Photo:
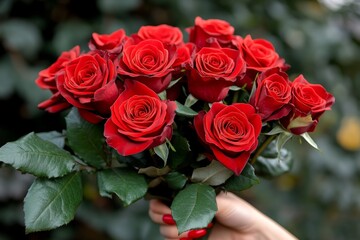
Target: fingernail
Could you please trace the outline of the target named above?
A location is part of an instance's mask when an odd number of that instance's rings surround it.
[[[212,228],[214,224],[211,222],[210,222],[207,227],[208,228]]]
[[[171,215],[172,214],[164,214],[162,218],[162,219],[165,224],[172,225],[176,224],[176,223]]]
[[[186,238],[180,238],[180,240],[193,240],[190,238],[184,237]]]
[[[188,236],[188,238],[199,238],[205,236],[207,232],[205,229],[200,229],[198,230],[193,230],[189,231]]]

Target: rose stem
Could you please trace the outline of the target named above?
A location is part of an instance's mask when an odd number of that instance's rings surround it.
[[[268,137],[261,145],[257,150],[254,155],[250,162],[251,166],[252,165],[256,162],[257,159],[260,155],[265,149],[272,141],[276,136],[277,135],[272,135]]]

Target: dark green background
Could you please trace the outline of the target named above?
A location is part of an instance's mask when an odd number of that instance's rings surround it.
[[[60,130],[64,128],[63,114],[49,114],[39,111],[35,105],[49,96],[48,92],[38,89],[34,83],[38,71],[50,65],[60,53],[78,44],[85,50],[92,32],[107,33],[119,28],[124,28],[128,34],[136,32],[140,26],[149,24],[153,25],[165,23],[184,28],[193,25],[194,17],[219,18],[229,21],[235,28],[238,35],[252,34],[254,38],[266,38],[273,43],[280,54],[292,67],[289,71],[291,78],[301,73],[312,83],[322,83],[337,99],[332,111],[323,116],[314,137],[322,151],[317,151],[304,144],[300,146],[295,142],[287,144],[294,149],[295,164],[291,172],[274,180],[262,179],[260,184],[244,192],[243,197],[287,228],[301,239],[360,239],[360,147],[350,151],[336,140],[343,118],[354,117],[359,120],[360,92],[360,3],[356,0],[337,1],[333,0],[246,0],[242,1],[228,0],[96,0],[0,0],[0,146],[31,131],[41,131]],[[110,201],[99,197],[90,177],[85,189],[85,203],[80,206],[75,222],[51,232],[35,234],[24,237],[22,201],[32,176],[23,175],[3,166],[0,170],[0,240],[25,238],[32,239],[160,239],[157,227],[147,218],[147,203],[142,201],[122,211],[117,201]],[[340,2],[344,5],[330,5],[325,2]]]

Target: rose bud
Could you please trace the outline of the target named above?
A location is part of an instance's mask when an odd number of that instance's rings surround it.
[[[188,73],[188,84],[189,92],[196,98],[209,102],[215,102],[223,100],[226,96],[231,85],[233,85],[237,78],[245,72],[245,63],[241,56],[239,51],[234,49],[224,48],[204,47],[195,55],[194,66]]]
[[[118,54],[122,52],[124,41],[127,39],[125,31],[122,29],[120,29],[110,34],[103,34],[93,33],[90,41],[88,45],[90,50],[101,50],[106,51],[109,53]]]
[[[139,30],[137,34],[137,35],[141,40],[152,39],[156,39],[160,41],[165,44],[177,46],[180,46],[184,44],[183,39],[183,35],[180,29],[177,27],[169,26],[171,25],[161,24],[163,25],[153,26],[142,26]]]
[[[124,47],[123,54],[119,61],[117,71],[122,79],[130,79],[139,81],[147,86],[157,93],[159,93],[166,89],[172,79],[172,73],[174,70],[172,66],[176,59],[176,47],[165,45],[160,41],[155,39],[149,39],[138,42],[138,41],[131,38],[126,43]]]
[[[287,115],[291,111],[292,107],[290,103],[291,97],[291,83],[288,78],[288,75],[280,70],[279,68],[275,68],[264,72],[258,76],[257,81],[257,86],[254,94],[250,100],[250,104],[254,106],[257,112],[261,117],[264,123],[265,122],[273,120],[277,120]]]
[[[227,22],[223,20],[217,19],[212,19],[204,20],[200,17],[196,17],[194,26],[186,29],[189,34],[189,41],[195,44],[199,50],[207,45],[208,40],[211,38],[215,39],[222,47],[227,47],[231,43],[234,32],[234,28]]]
[[[298,135],[302,134],[306,132],[310,132],[314,131],[320,117],[326,110],[330,110],[336,99],[329,93],[325,89],[322,85],[318,84],[311,84],[302,76],[304,75],[300,75],[292,82],[292,98],[291,102],[294,106],[292,110],[289,115],[285,117],[280,120],[282,125],[291,132]]]

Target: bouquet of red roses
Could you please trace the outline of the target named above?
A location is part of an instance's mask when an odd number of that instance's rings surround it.
[[[26,232],[32,232],[53,229],[71,221],[82,198],[82,175],[96,174],[100,196],[107,197],[117,196],[126,206],[142,198],[160,198],[171,206],[173,217],[180,232],[205,227],[211,222],[217,209],[215,199],[216,193],[222,191],[239,192],[259,182],[257,176],[277,176],[289,170],[292,160],[290,152],[283,148],[284,143],[294,136],[300,136],[316,147],[308,133],[314,131],[321,115],[333,105],[334,97],[318,84],[311,84],[301,74],[291,82],[286,71],[290,68],[266,39],[254,39],[249,35],[242,37],[234,34],[234,28],[226,21],[214,19],[204,20],[197,16],[194,26],[186,29],[190,39],[184,43],[182,31],[177,27],[166,25],[140,27],[138,32],[129,36],[122,28],[110,34],[93,33],[88,45],[90,50],[84,53],[78,46],[61,54],[51,66],[41,71],[36,81],[37,86],[52,91],[51,98],[39,104],[40,108],[53,113],[70,109],[66,117],[66,129],[62,132],[31,133],[16,141],[5,144],[0,150],[0,160],[23,172],[32,174],[38,177],[29,189],[24,205]]]

